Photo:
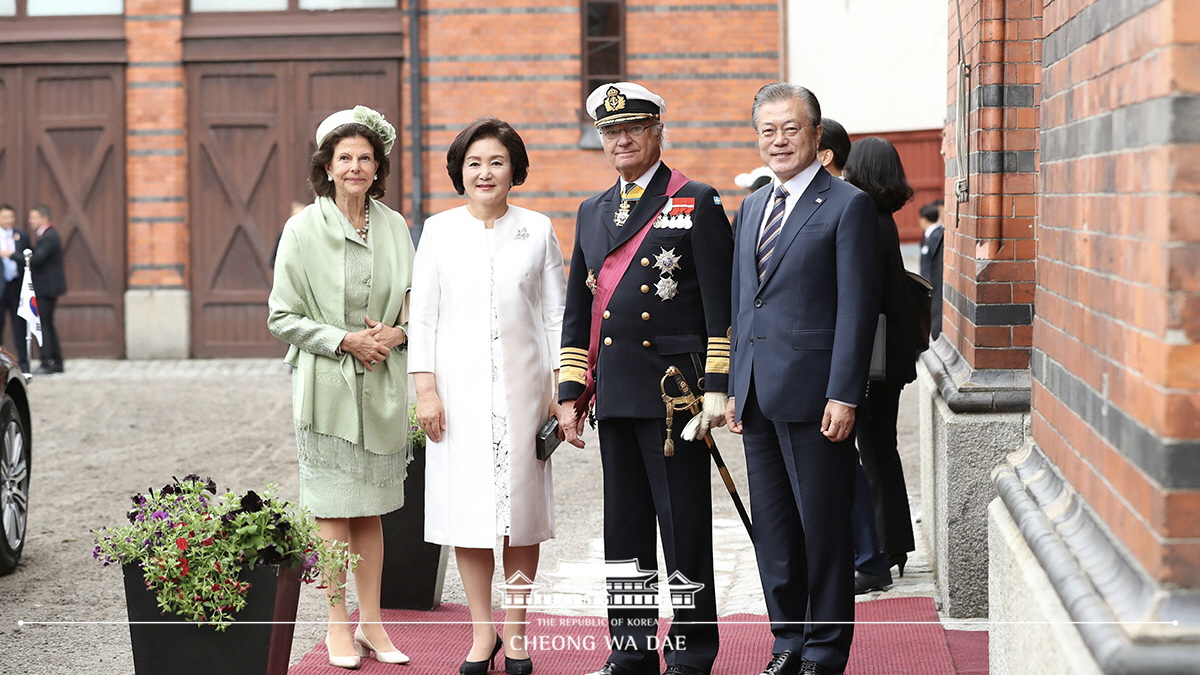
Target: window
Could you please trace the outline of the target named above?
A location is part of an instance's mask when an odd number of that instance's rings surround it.
[[[0,0],[0,16],[19,16],[23,17],[48,16],[83,16],[106,15],[121,15],[124,11],[124,5],[123,0],[73,0],[67,3],[60,0]]]
[[[580,4],[583,24],[582,69],[583,101],[597,87],[609,82],[625,80],[625,13],[624,0],[585,0]]]
[[[396,8],[399,0],[190,0],[190,11],[195,13],[249,11],[297,11],[332,10],[376,8]]]

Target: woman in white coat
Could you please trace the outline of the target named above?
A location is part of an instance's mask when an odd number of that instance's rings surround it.
[[[531,581],[535,576],[541,542],[553,537],[553,498],[550,462],[536,459],[535,437],[544,420],[556,414],[557,363],[565,289],[561,250],[548,217],[507,203],[508,192],[527,178],[528,158],[522,139],[510,125],[494,118],[481,118],[460,132],[447,153],[447,170],[458,194],[466,194],[468,204],[433,216],[426,221],[414,265],[408,365],[417,385],[417,419],[427,435],[425,540],[454,547],[474,626],[474,643],[459,671],[464,675],[484,675],[502,645],[508,674],[527,675],[533,670],[525,644],[525,609],[509,608],[501,639],[493,624],[491,587],[496,543],[502,538],[505,579],[519,573]]]

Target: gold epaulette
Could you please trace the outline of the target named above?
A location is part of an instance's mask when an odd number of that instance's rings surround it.
[[[729,373],[730,346],[730,339],[727,337],[709,337],[708,342],[705,369],[706,373]]]
[[[586,385],[586,372],[588,360],[588,354],[587,349],[575,347],[562,347],[561,352],[561,359],[559,383],[574,382]],[[726,341],[726,354],[728,354],[728,341]]]

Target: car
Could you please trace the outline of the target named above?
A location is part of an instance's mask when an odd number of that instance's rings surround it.
[[[11,573],[20,560],[26,538],[32,442],[30,409],[28,393],[29,376],[22,372],[15,357],[8,351],[0,348],[0,369],[3,373],[3,392],[0,396],[0,575]]]

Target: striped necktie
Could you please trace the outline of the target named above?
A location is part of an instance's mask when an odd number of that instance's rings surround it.
[[[757,250],[757,261],[758,279],[762,281],[777,240],[782,227],[786,201],[788,193],[785,187],[780,183],[774,194],[775,198],[771,212],[763,231]]]

